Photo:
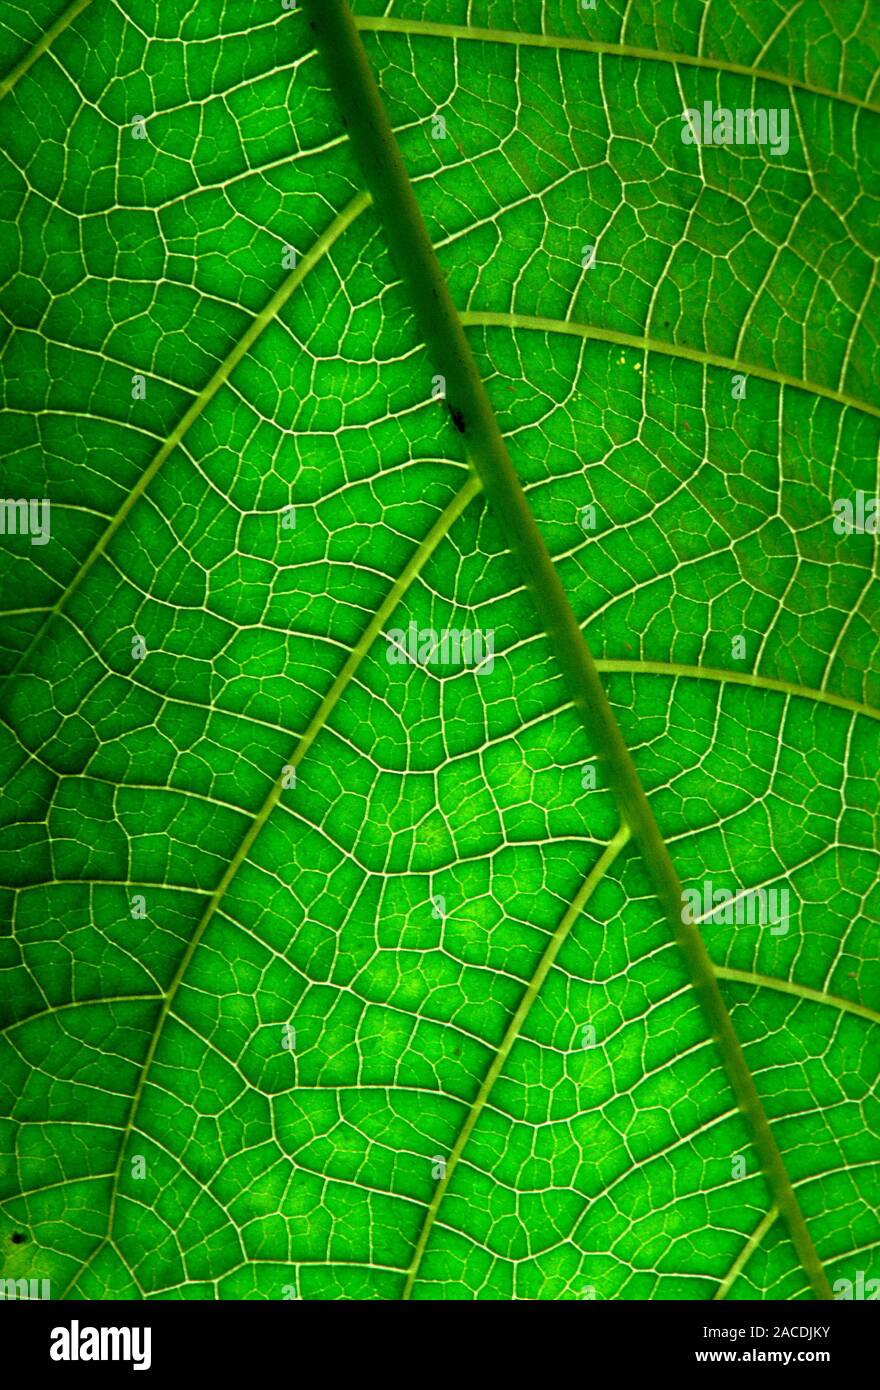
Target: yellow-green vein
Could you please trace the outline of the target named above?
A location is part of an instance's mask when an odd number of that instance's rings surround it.
[[[727,981],[771,989],[808,1001],[825,1005],[857,1016],[880,1025],[880,1013],[863,1004],[791,981],[750,971],[745,971],[715,965],[715,973],[718,978]]]
[[[616,56],[647,62],[659,62],[702,69],[776,83],[874,112],[880,112],[880,108],[863,99],[848,93],[839,92],[798,78],[717,58],[679,52],[669,53],[654,49],[571,36],[560,36],[494,29],[483,29],[449,23],[400,19],[389,16],[356,16],[358,29],[366,32],[393,33],[414,37],[420,36],[528,47]]]
[[[814,688],[801,686],[788,681],[751,673],[714,668],[685,665],[681,663],[608,659],[597,659],[597,669],[606,674],[618,673],[642,675],[659,675],[673,678],[698,679],[745,686],[804,699],[838,708],[875,720],[880,720],[880,710],[868,704]]]
[[[0,102],[4,99],[20,79],[24,75],[43,53],[47,51],[55,40],[90,4],[92,0],[74,0],[54,22],[0,83]]]
[[[573,321],[513,313],[466,311],[459,316],[465,327],[502,328],[550,333],[606,342],[644,352],[653,352],[674,358],[688,360],[705,366],[756,377],[778,385],[807,392],[880,418],[880,406],[851,396],[843,392],[747,362],[685,346],[677,345],[642,336]]]
[[[6,682],[15,675],[55,617],[59,615],[93,567],[168,458],[266,328],[275,318],[297,288],[350,225],[371,202],[369,192],[361,192],[355,196],[333,220],[274,293],[265,306],[253,319],[204,387],[195,398],[155,455],[70,582],[5,677]]]
[[[280,800],[284,786],[284,773],[280,770],[275,783],[249,827],[207,904],[164,996],[121,1136],[117,1163],[111,1192],[107,1232],[65,1290],[65,1295],[112,1236],[118,1190],[127,1139],[134,1128],[145,1087],[166,1021],[196,950],[237,872],[247,858],[257,838]],[[479,479],[471,474],[414,552],[365,629],[296,746],[288,765],[295,768],[300,764],[334,709],[376,638],[405,593],[456,520],[482,488]]]
[[[157,993],[149,994],[110,995],[99,998],[81,999],[70,1000],[66,1002],[52,1005],[11,1021],[0,1027],[0,1036],[5,1036],[13,1031],[30,1023],[49,1017],[54,1019],[66,1011],[99,1006],[103,1007],[121,1004],[148,1002],[159,1003],[163,996]]]
[[[598,885],[631,836],[630,827],[622,825],[608,844],[594,867],[586,878],[554,931],[526,988],[466,1117],[446,1164],[443,1176],[439,1179],[419,1235],[403,1291],[403,1300],[410,1299],[430,1235],[443,1199],[462,1153],[538,994],[569,933]]]
[[[767,1233],[779,1216],[778,1207],[772,1206],[748,1239],[727,1273],[713,1297],[713,1301],[723,1301],[726,1297],[736,1279],[743,1269],[753,1253],[759,1246]]]

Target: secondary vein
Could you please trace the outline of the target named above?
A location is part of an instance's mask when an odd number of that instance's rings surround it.
[[[674,358],[680,358],[717,369],[754,376],[774,384],[808,392],[880,419],[880,407],[841,391],[762,367],[757,364],[651,338],[573,321],[513,313],[472,311],[461,313],[461,322],[468,327],[497,327],[530,331],[540,331],[611,343],[643,352],[654,352]]]
[[[3,100],[41,55],[48,50],[55,40],[90,4],[92,0],[74,0],[62,13],[0,83],[0,101]]]
[[[164,996],[121,1136],[117,1164],[112,1185],[107,1234],[92,1252],[84,1267],[88,1266],[112,1236],[118,1188],[128,1137],[134,1128],[147,1081],[165,1025],[193,957],[224,896],[240,867],[245,863],[256,840],[279,801],[284,788],[283,773],[279,775],[248,829],[207,904]],[[456,520],[482,488],[479,479],[472,475],[454,497],[410,558],[361,636],[296,746],[288,765],[296,768],[302,761],[364,659],[372,643],[405,593]],[[78,1270],[69,1289],[83,1270]]]
[[[758,1248],[766,1234],[778,1218],[780,1212],[774,1205],[764,1216],[758,1226],[746,1242],[713,1296],[713,1301],[723,1301],[726,1297],[736,1279],[743,1269],[753,1253]]]
[[[715,972],[718,978],[726,981],[771,989],[808,1001],[825,1005],[862,1018],[876,1024],[880,1024],[880,1013],[866,1005],[804,985],[792,980],[716,965]]]
[[[782,694],[845,710],[850,713],[880,721],[880,709],[869,704],[823,690],[799,685],[789,681],[749,672],[688,665],[676,662],[641,661],[612,659],[599,659],[596,663],[598,671],[611,674],[659,675],[674,678],[704,680],[736,685]]]
[[[419,1235],[403,1292],[403,1300],[410,1300],[430,1234],[449,1184],[462,1153],[537,996],[561,948],[582,911],[608,870],[631,837],[630,827],[622,825],[608,844],[594,867],[586,878],[554,931],[526,988],[466,1117],[446,1164],[444,1175],[438,1182]]]
[[[358,16],[356,22],[359,29],[368,32],[386,32],[415,37],[420,36],[566,51],[583,52],[628,58],[643,62],[659,62],[697,68],[781,84],[877,113],[880,109],[865,99],[775,72],[702,55],[677,52],[669,53],[654,49],[571,36],[560,36],[493,29],[484,29],[441,22],[419,21],[388,16]]]
[[[274,293],[261,311],[256,315],[202,390],[197,395],[155,455],[72,579],[3,679],[3,685],[16,674],[55,617],[59,615],[80,586],[168,458],[266,328],[275,318],[297,288],[350,225],[371,202],[370,193],[362,192],[355,196],[333,220]]]

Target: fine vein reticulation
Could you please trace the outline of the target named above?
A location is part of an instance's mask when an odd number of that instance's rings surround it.
[[[821,1298],[860,1296],[880,1247],[878,894],[880,649],[872,498],[879,493],[876,21],[807,0],[785,11],[709,0],[694,33],[676,12],[525,0],[368,0],[128,14],[104,0],[77,0],[47,20],[10,4],[0,15],[10,68],[0,87],[4,155],[0,367],[3,438],[0,713],[5,789],[0,841],[0,1277],[49,1280],[56,1298]],[[682,111],[706,106],[785,113],[789,149],[683,142]]]

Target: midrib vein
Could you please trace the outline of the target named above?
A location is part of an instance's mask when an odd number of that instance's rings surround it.
[[[354,152],[382,221],[397,271],[408,291],[423,338],[447,384],[447,404],[514,556],[518,559],[546,633],[573,698],[574,706],[599,750],[624,823],[638,843],[660,904],[686,961],[692,983],[721,1056],[731,1088],[746,1121],[776,1204],[785,1218],[798,1254],[816,1298],[831,1300],[831,1292],[733,1026],[699,930],[691,920],[683,920],[681,884],[584,639],[513,466],[419,208],[356,25],[346,0],[303,0]]]
[[[274,320],[294,292],[350,225],[371,202],[369,192],[360,192],[348,203],[318,238],[256,316],[181,417],[174,429],[161,446],[66,588],[52,607],[31,639],[0,683],[2,687],[13,678],[38,644],[51,623],[64,609],[106,549],[138,501],[145,493],[163,465],[263,332]]]
[[[403,1291],[403,1300],[410,1299],[430,1235],[448,1187],[463,1151],[528,1015],[561,948],[582,911],[608,870],[631,837],[630,827],[622,825],[609,843],[566,910],[548,943],[513,1015],[501,1042],[492,1059],[447,1160],[444,1175],[438,1182],[419,1235]]]
[[[876,417],[880,418],[880,407],[844,392],[767,368],[754,363],[656,339],[574,321],[510,312],[464,311],[459,316],[465,327],[486,327],[545,332],[610,343],[642,352],[653,352],[674,358],[692,361],[701,365],[755,377],[779,385],[813,394]]]
[[[486,29],[440,22],[400,19],[389,16],[357,16],[355,21],[358,29],[365,32],[392,33],[415,37],[420,36],[587,53],[691,67],[745,77],[753,81],[769,81],[877,113],[880,109],[865,99],[780,73],[716,58],[678,52],[673,53],[655,49],[569,36],[558,36],[490,28]]]
[[[413,581],[421,571],[453,524],[481,489],[480,480],[472,474],[443,512],[408,561],[359,639],[288,760],[288,766],[298,767],[322,730],[376,638]],[[118,1188],[127,1140],[134,1128],[145,1087],[167,1019],[194,955],[223,898],[241,866],[245,863],[256,840],[281,798],[283,790],[283,774],[280,770],[277,779],[247,831],[208,902],[188,944],[173,978],[165,992],[120,1140],[119,1153],[111,1194],[107,1234],[90,1256],[87,1265],[112,1236]],[[80,1268],[68,1289],[82,1273]]]

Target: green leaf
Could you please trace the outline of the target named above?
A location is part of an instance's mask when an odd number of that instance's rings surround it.
[[[861,3],[748,8],[730,0],[663,8],[510,0],[308,2],[292,12],[263,0],[179,12],[78,2],[4,14],[11,68],[0,89],[4,160],[4,495],[51,506],[4,510],[2,730],[6,789],[0,863],[0,1274],[50,1280],[56,1298],[825,1298],[866,1287],[879,1246],[878,608],[871,500],[878,492],[878,110],[872,91],[880,31]],[[790,146],[686,142],[682,112],[788,111]]]

